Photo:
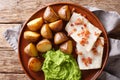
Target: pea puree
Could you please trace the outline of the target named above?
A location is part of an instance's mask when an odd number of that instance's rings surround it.
[[[59,50],[55,51],[53,50],[49,50],[51,51],[47,51],[47,52],[44,56],[45,60],[43,64],[42,69],[44,73],[45,77],[45,80],[80,80],[81,78],[81,71],[80,71],[75,59],[70,55],[66,54],[65,54]]]

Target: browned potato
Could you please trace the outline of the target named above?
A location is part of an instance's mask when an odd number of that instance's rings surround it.
[[[62,32],[59,32],[55,34],[54,39],[54,43],[56,44],[60,44],[68,40],[67,36]]]
[[[43,25],[40,32],[43,37],[47,39],[51,39],[53,36],[48,24],[44,24],[46,25]]]
[[[49,6],[48,6],[45,11],[43,17],[46,21],[51,22],[53,22],[59,19],[58,15],[57,15],[53,9]]]
[[[36,72],[41,71],[42,64],[40,60],[38,58],[32,57],[31,57],[28,62],[28,68],[32,71]]]
[[[35,57],[33,56],[38,56],[38,52],[34,44],[33,43],[29,43],[24,49],[24,51],[27,55],[31,56]]]
[[[28,40],[30,42],[35,42],[39,40],[40,36],[41,35],[35,32],[29,31],[25,31],[24,34],[24,39]]]
[[[71,40],[70,40],[66,42],[61,45],[60,46],[60,50],[67,54],[71,54],[73,50],[73,45]]]
[[[27,23],[28,28],[32,31],[36,31],[40,29],[43,23],[43,18],[41,17],[39,18],[35,18],[37,19],[31,20],[31,21]]]
[[[49,24],[49,26],[51,29],[52,30],[56,32],[60,31],[61,29],[62,31],[63,24],[62,20],[58,20],[58,21],[53,22]]]
[[[69,5],[64,5],[66,6],[61,7],[58,12],[60,18],[66,21],[68,21],[70,18],[70,13],[71,15],[70,10],[68,6]]]
[[[51,49],[52,47],[52,46],[51,42],[47,39],[44,39],[40,41],[37,45],[38,46],[36,46],[38,51],[41,52],[45,52]]]

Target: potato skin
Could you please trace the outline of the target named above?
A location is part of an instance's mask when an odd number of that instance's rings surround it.
[[[57,45],[62,43],[68,40],[68,37],[64,34],[66,33],[60,32],[59,32],[55,34],[54,39],[54,43]]]
[[[40,60],[39,59],[35,57],[31,57],[28,62],[28,69],[34,72],[42,71],[41,70],[42,64]]]
[[[31,21],[27,23],[27,27],[32,31],[36,31],[40,29],[43,24],[43,18],[41,17],[39,18],[35,18],[37,19],[31,20]]]
[[[38,43],[36,47],[38,48],[36,49],[40,52],[45,52],[51,49],[52,49],[52,44],[48,39],[44,39],[42,40]]]
[[[25,31],[24,34],[24,39],[28,40],[30,42],[35,42],[39,40],[40,36],[40,34],[35,32],[29,31]]]
[[[49,24],[50,29],[55,32],[61,31],[63,26],[63,21],[62,20],[58,20],[58,21],[53,22]]]
[[[53,22],[59,19],[59,17],[55,12],[49,5],[45,10],[43,17],[46,21],[51,22]]]
[[[58,16],[59,14],[60,18],[66,21],[69,21],[71,13],[69,8],[68,5],[66,5],[62,7],[58,10]]]
[[[73,50],[73,45],[71,40],[68,40],[68,41],[64,43],[61,45],[60,46],[60,50],[65,53],[67,54],[71,54]]]
[[[53,38],[52,31],[50,29],[48,24],[44,24],[42,27],[40,32],[42,36],[43,37],[47,39],[52,39]]]
[[[38,52],[35,45],[33,43],[30,43],[24,48],[24,52],[28,55],[34,57],[38,56]]]

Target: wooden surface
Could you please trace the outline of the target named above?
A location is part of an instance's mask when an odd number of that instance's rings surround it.
[[[25,74],[20,64],[18,59],[18,55],[10,46],[5,40],[4,36],[3,38],[3,33],[6,29],[14,27],[19,25],[32,15],[32,13],[33,13],[37,10],[42,6],[44,6],[48,3],[54,2],[57,1],[57,2],[62,1],[73,2],[77,4],[79,3],[80,4],[83,6],[91,6],[101,8],[108,11],[117,11],[120,15],[120,0],[0,0],[0,80],[29,80],[29,79]]]

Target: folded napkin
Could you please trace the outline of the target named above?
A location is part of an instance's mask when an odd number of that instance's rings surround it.
[[[105,11],[101,9],[95,8],[96,7],[84,6],[87,8],[95,14],[101,22],[105,28],[108,34],[108,36],[110,40],[110,47],[111,47],[108,61],[104,69],[104,70],[97,80],[120,80],[120,16],[117,12],[113,11]],[[20,25],[10,29],[8,29],[3,33],[5,34],[3,34],[6,39],[17,53],[18,45],[18,38],[21,27],[22,24]]]

